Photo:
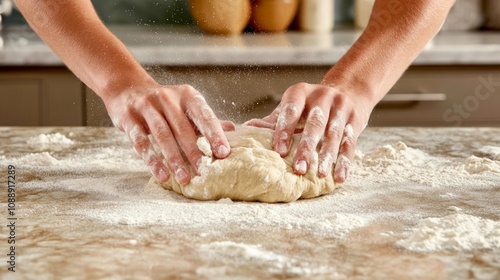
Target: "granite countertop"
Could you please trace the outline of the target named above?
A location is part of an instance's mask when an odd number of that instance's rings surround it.
[[[293,31],[281,34],[254,34],[246,33],[240,36],[231,37],[202,35],[198,30],[190,27],[126,26],[110,26],[111,31],[121,39],[140,62],[145,65],[175,65],[192,66],[257,65],[267,66],[288,65],[318,65],[331,66],[346,52],[359,35],[360,31],[341,29],[325,34],[316,34]],[[413,63],[415,65],[500,65],[500,32],[442,32],[433,39]],[[0,48],[0,66],[62,66],[62,62],[34,33],[29,27],[12,27],[3,29],[3,48]]]
[[[498,203],[500,199],[500,128],[367,128],[360,138],[354,167],[347,182],[333,193],[319,198],[283,204],[247,203],[223,200],[207,202],[193,201],[149,183],[150,175],[123,134],[114,128],[58,127],[22,128],[0,127],[0,165],[3,183],[10,165],[15,167],[16,199],[14,213],[17,262],[15,274],[7,270],[6,262],[8,230],[0,231],[2,268],[0,275],[1,279],[59,279],[64,278],[105,279],[277,279],[292,278],[331,279],[496,279],[500,276],[500,209]],[[438,218],[434,226],[443,230],[425,242],[414,243],[430,250],[414,251],[397,246],[398,242],[408,238],[428,216]],[[7,223],[7,193],[4,188],[2,202],[3,223]],[[445,242],[446,238],[458,238],[458,242]],[[465,223],[453,224],[457,219],[464,219]]]

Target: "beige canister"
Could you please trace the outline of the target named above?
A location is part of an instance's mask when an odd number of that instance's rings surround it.
[[[299,6],[298,21],[300,29],[304,31],[317,32],[327,32],[333,30],[334,20],[334,0],[301,0]]]

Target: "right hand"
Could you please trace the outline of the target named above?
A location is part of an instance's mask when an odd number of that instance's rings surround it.
[[[147,87],[130,89],[107,98],[104,102],[111,118],[116,127],[127,134],[136,150],[150,169],[153,175],[161,182],[169,181],[170,173],[162,161],[162,157],[156,153],[148,135],[152,135],[161,150],[164,158],[176,181],[181,184],[186,184],[190,182],[190,171],[182,155],[182,151],[196,174],[199,174],[199,167],[203,154],[197,147],[198,132],[205,136],[210,144],[215,158],[226,158],[230,152],[230,147],[223,130],[234,130],[234,125],[230,122],[219,121],[200,93],[189,85],[169,85],[163,86],[159,84]]]

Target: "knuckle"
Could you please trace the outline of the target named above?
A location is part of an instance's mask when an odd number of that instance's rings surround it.
[[[170,154],[170,156],[168,160],[168,164],[169,166],[172,170],[176,170],[180,167],[184,166],[185,164],[183,159],[178,152],[173,154]]]
[[[140,136],[142,137],[138,137],[132,141],[137,150],[141,153],[149,146],[149,139],[146,137]]]
[[[307,156],[312,153],[312,152],[317,144],[313,139],[309,138],[303,138],[301,141],[298,151],[301,151],[301,153],[303,156]],[[299,152],[298,153],[299,155]]]
[[[202,153],[197,149],[187,149],[189,150],[185,151],[186,156],[189,160],[190,158],[192,162],[196,162],[197,159],[202,156]]]
[[[155,138],[159,140],[158,143],[163,142],[168,140],[171,138],[171,134],[168,127],[164,125],[160,125],[156,127],[155,132]]]
[[[298,90],[304,90],[309,87],[309,84],[305,82],[300,82],[298,83],[293,86],[291,86]]]
[[[342,140],[342,144],[341,144],[343,149],[349,149],[355,147],[356,141],[353,137],[345,136]]]
[[[325,118],[323,112],[319,107],[315,107],[311,112],[308,117],[307,121],[309,125],[314,130],[323,128],[325,124]]]
[[[325,138],[332,142],[339,141],[342,135],[342,133],[341,128],[334,124],[331,124],[329,129],[326,130],[325,134]]]
[[[180,90],[184,92],[184,93],[188,93],[193,95],[198,94],[197,90],[192,86],[188,84],[183,84],[179,86]]]
[[[317,89],[316,89],[315,93],[316,97],[316,99],[322,100],[327,98],[333,95],[333,89],[329,87],[321,87]]]

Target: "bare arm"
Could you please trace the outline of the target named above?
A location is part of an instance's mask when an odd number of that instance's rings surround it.
[[[455,0],[376,0],[368,26],[361,36],[349,50],[325,76],[319,85],[300,83],[287,89],[282,98],[281,102],[272,114],[260,120],[252,120],[248,124],[273,128],[275,132],[273,141],[274,149],[283,156],[288,154],[294,132],[300,119],[304,117],[306,121],[301,140],[294,158],[294,169],[297,174],[305,174],[308,170],[312,152],[316,149],[323,135],[324,140],[319,153],[319,176],[324,177],[333,171],[336,182],[344,182],[348,173],[350,163],[354,157],[356,141],[368,122],[371,111],[395,83],[406,69],[431,39],[439,30]]]
[[[177,86],[163,86],[154,81],[134,58],[124,45],[104,25],[97,16],[90,0],[23,0],[16,3],[31,26],[76,75],[102,98],[114,124],[128,135],[137,151],[143,158],[155,177],[163,182],[169,180],[169,172],[161,161],[161,157],[155,153],[147,135],[151,134],[159,145],[168,164],[177,181],[182,184],[188,183],[190,179],[190,171],[183,159],[177,144],[181,147],[196,172],[202,155],[196,145],[197,136],[192,123],[205,135],[211,144],[215,156],[223,158],[229,154],[229,145],[218,120],[199,92],[187,85]]]

